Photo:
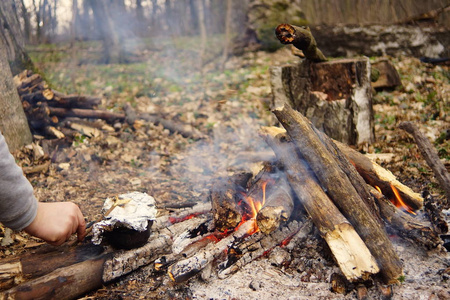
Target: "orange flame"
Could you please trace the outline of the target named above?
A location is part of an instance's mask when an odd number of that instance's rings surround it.
[[[259,229],[256,222],[256,217],[259,211],[261,210],[265,203],[266,197],[266,187],[268,182],[266,181],[262,183],[262,199],[263,200],[259,201],[250,196],[246,196],[244,195],[245,202],[247,205],[249,212],[244,214],[240,223],[235,229],[236,230],[245,222],[249,220],[253,220],[253,224],[252,229],[249,230],[248,234],[251,235],[259,231]]]
[[[395,199],[391,200],[396,207],[401,208],[405,210],[409,213],[415,215],[417,214],[405,203],[401,197],[399,192],[398,191],[396,187],[391,184],[391,188],[395,196]]]

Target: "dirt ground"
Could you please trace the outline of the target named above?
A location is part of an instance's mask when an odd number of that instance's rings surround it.
[[[253,164],[273,155],[257,133],[259,126],[277,124],[269,109],[271,100],[268,67],[298,60],[286,48],[273,53],[257,52],[229,59],[223,71],[216,71],[214,64],[205,68],[203,78],[188,53],[180,51],[168,53],[144,51],[137,52],[138,61],[134,68],[127,66],[113,66],[108,70],[82,63],[76,64],[67,60],[38,62],[38,66],[49,73],[48,77],[72,92],[102,97],[101,108],[119,111],[125,102],[130,102],[137,111],[149,113],[158,112],[166,118],[192,125],[204,135],[203,139],[186,138],[177,133],[172,133],[160,125],[144,122],[131,126],[121,123],[111,124],[96,120],[99,132],[91,137],[80,134],[68,145],[64,145],[42,157],[33,156],[33,151],[27,148],[16,154],[18,164],[24,167],[38,165],[50,160],[52,165],[44,172],[28,175],[38,199],[45,202],[72,201],[79,205],[88,222],[99,217],[104,200],[108,197],[133,191],[146,192],[155,198],[160,209],[178,203],[206,201],[213,178],[242,169],[251,169]],[[400,121],[413,120],[434,144],[447,168],[450,164],[449,67],[422,63],[416,57],[389,58],[401,75],[403,86],[393,91],[378,91],[374,96],[375,128],[377,141],[372,145],[363,145],[360,149],[376,155],[380,164],[394,173],[400,181],[420,193],[427,189],[443,205],[449,218],[449,207],[432,171],[421,156],[412,137],[397,127]],[[85,299],[356,299],[354,290],[345,296],[330,292],[329,276],[337,267],[324,248],[323,241],[313,235],[306,245],[293,245],[286,250],[294,261],[289,267],[274,266],[265,258],[258,259],[230,278],[223,280],[212,277],[207,283],[197,278],[180,285],[172,284],[165,274],[155,274],[151,267],[145,267],[114,283],[87,295]],[[393,237],[394,244],[404,264],[406,281],[394,288],[394,299],[449,299],[450,260],[447,252],[426,251],[408,241]],[[17,256],[41,247],[41,242],[22,233],[15,233],[10,243],[0,249],[0,258]],[[371,298],[378,298],[376,286],[369,289]],[[40,145],[46,144],[37,135],[35,143]],[[120,78],[120,82],[112,80],[108,76]],[[425,219],[424,213],[419,213],[418,218]],[[70,90],[69,85],[76,86],[76,90]],[[3,227],[0,240],[4,239]]]

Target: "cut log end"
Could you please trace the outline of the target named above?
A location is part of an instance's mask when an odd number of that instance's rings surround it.
[[[295,30],[294,27],[289,24],[281,24],[276,28],[275,33],[277,37],[282,44],[289,44],[293,43],[294,39]]]
[[[339,265],[342,272],[349,281],[353,281],[368,280],[371,274],[375,274],[379,272],[379,268],[374,258],[367,247],[351,225],[346,223],[335,225],[335,230],[328,232],[324,237]]]

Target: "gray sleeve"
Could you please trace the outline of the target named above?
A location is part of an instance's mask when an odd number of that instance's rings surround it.
[[[29,225],[35,218],[37,210],[37,199],[34,197],[33,188],[30,183],[24,175],[21,168],[16,163],[14,158],[9,151],[7,144],[2,134],[0,132],[0,222],[4,225],[14,230],[21,230]]]

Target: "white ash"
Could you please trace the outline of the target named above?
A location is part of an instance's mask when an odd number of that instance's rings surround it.
[[[155,204],[155,199],[146,193],[136,192],[130,192],[132,193],[122,194],[117,197],[121,200],[131,199],[127,204],[116,206],[105,219],[93,225],[93,235],[92,242],[97,245],[101,243],[104,231],[111,231],[115,228],[123,227],[140,231],[147,231],[148,221],[155,220],[157,211]],[[103,211],[104,213],[109,210],[114,203],[115,198],[107,198],[103,206]]]

